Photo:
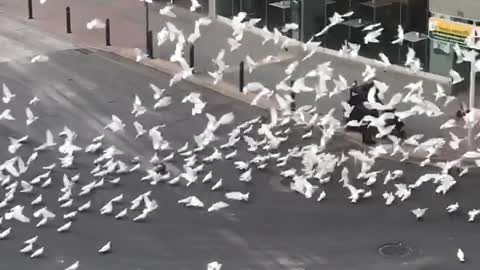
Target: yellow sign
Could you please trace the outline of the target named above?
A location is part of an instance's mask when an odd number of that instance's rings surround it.
[[[480,49],[480,28],[473,25],[457,22],[447,20],[435,17],[431,17],[429,20],[429,37],[432,39],[452,43],[456,43],[462,46],[470,47],[471,48]]]
[[[471,35],[473,30],[475,29],[475,25],[466,24],[458,22],[455,22],[435,17],[431,17],[429,21],[429,30],[439,32],[444,34],[448,34],[460,37],[466,38]]]

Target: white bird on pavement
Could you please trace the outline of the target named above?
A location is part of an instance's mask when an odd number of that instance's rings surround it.
[[[172,18],[176,18],[176,16],[172,11],[172,9],[175,7],[172,5],[166,5],[165,7],[159,10],[159,14],[165,16],[171,17]]]
[[[38,240],[38,236],[34,236],[34,237],[28,239],[23,242],[26,246],[27,245],[33,244]]]
[[[220,202],[217,202],[211,205],[207,210],[207,212],[211,212],[220,210],[229,206],[229,204],[222,201],[218,201]]]
[[[30,258],[35,258],[39,257],[43,254],[44,250],[44,247],[42,247],[38,249],[31,254]]]
[[[8,87],[4,82],[3,85],[3,94],[2,101],[7,104],[8,103],[17,95],[13,94],[12,93]]]
[[[4,230],[5,231],[0,232],[0,240],[2,240],[8,237],[8,236],[11,232],[11,227],[8,228]]]
[[[468,222],[472,222],[475,221],[476,216],[479,214],[480,214],[480,209],[472,209],[474,210],[470,210],[468,213],[469,219],[468,217]]]
[[[379,53],[379,57],[381,61],[380,62],[384,67],[391,66],[391,63],[388,57],[383,53]]]
[[[127,208],[125,208],[117,214],[115,215],[115,219],[120,219],[126,216],[127,214],[127,210],[128,212]]]
[[[322,191],[319,196],[317,200],[317,202],[319,202],[323,200],[326,196],[326,195],[325,191]]]
[[[422,219],[428,209],[429,208],[418,208],[411,210],[411,213],[414,214],[417,219]]]
[[[459,261],[463,263],[464,261],[465,263],[465,256],[463,251],[459,248],[457,252],[457,257]]]
[[[69,221],[57,229],[57,232],[65,232],[69,230],[72,224],[72,221]]]
[[[97,29],[104,29],[106,26],[105,22],[99,19],[96,18],[88,22],[86,26],[88,30]]]
[[[183,204],[187,207],[191,207],[202,208],[204,207],[204,203],[201,201],[195,196],[189,196],[188,198],[182,199],[178,201],[179,204]]]
[[[446,209],[448,213],[452,213],[456,212],[459,208],[459,204],[457,201],[455,204],[451,204],[446,207]]]
[[[248,202],[250,193],[243,193],[236,191],[232,192],[229,192],[225,194],[225,197],[232,200],[243,201]]]
[[[385,203],[388,206],[390,206],[393,202],[395,198],[394,194],[391,192],[384,192],[382,196],[386,200]]]
[[[111,243],[110,241],[108,242],[98,250],[99,253],[104,254],[110,251],[111,249]]]
[[[209,263],[208,262],[207,269],[208,270],[221,270],[222,264],[216,261],[214,261]]]
[[[212,186],[211,191],[214,191],[220,188],[222,185],[223,180],[221,179],[220,178],[214,186]]]
[[[79,266],[79,261],[74,262],[72,265],[71,265],[64,270],[77,270]]]
[[[33,244],[27,244],[27,245],[19,251],[24,254],[31,252],[33,249]]]

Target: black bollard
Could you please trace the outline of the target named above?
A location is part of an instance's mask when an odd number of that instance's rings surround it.
[[[244,82],[245,84],[244,79],[244,61],[242,61],[240,62],[239,71],[239,88],[240,92],[242,92],[243,94]]]
[[[33,19],[33,7],[32,0],[28,0],[28,19]]]
[[[106,46],[111,46],[110,35],[110,20],[108,17],[106,20],[106,31],[105,29],[106,33],[105,33],[106,35]]]
[[[144,1],[145,11],[145,21],[146,39],[146,47],[148,52],[150,44],[149,41],[149,33],[150,29],[149,22],[149,3],[146,1]]]
[[[195,59],[195,48],[193,43],[191,44],[190,45],[189,61],[189,65],[193,70],[195,63],[194,64]]]
[[[68,34],[72,33],[71,26],[71,18],[70,7],[66,7],[66,29]]]
[[[147,33],[147,52],[150,59],[152,59],[154,58],[153,51],[153,31],[149,30]]]
[[[292,101],[290,104],[291,111],[296,111],[296,104],[295,100],[296,96],[296,93],[292,91],[290,94]],[[292,88],[294,84],[294,80],[290,80],[290,88]]]

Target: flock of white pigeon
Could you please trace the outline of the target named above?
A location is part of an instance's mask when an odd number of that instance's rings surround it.
[[[302,77],[295,79],[292,86],[288,83],[292,78],[292,74],[302,62],[314,55],[320,43],[313,40],[353,15],[351,11],[345,14],[335,13],[330,19],[330,24],[302,46],[306,56],[288,65],[285,71],[286,78],[278,83],[275,90],[269,89],[260,82],[251,82],[245,86],[244,93],[257,93],[251,104],[256,104],[262,98],[272,101],[276,105],[271,107],[269,124],[259,117],[235,126],[229,134],[227,142],[222,145],[213,144],[220,139],[214,134],[220,127],[233,124],[234,113],[227,113],[218,118],[206,112],[208,123],[204,131],[194,137],[195,147],[188,143],[175,150],[163,136],[158,125],[146,130],[138,120],[132,124],[137,133],[136,138],[149,135],[154,151],[172,151],[169,155],[160,158],[156,153],[150,160],[150,166],[171,162],[177,155],[184,159],[182,174],[174,176],[169,172],[162,174],[153,169],[144,168],[148,173],[140,181],[149,181],[152,186],[161,181],[173,185],[183,182],[188,186],[197,182],[208,183],[213,181],[213,171],[205,171],[206,164],[221,160],[231,160],[240,173],[238,180],[242,182],[251,182],[254,171],[263,169],[274,162],[281,176],[290,180],[290,190],[303,194],[308,200],[317,194],[319,202],[326,198],[326,190],[319,187],[329,182],[331,173],[343,165],[339,182],[351,195],[347,198],[353,203],[374,196],[372,188],[384,170],[372,171],[376,159],[382,155],[401,156],[402,161],[408,159],[410,151],[403,148],[410,147],[428,152],[427,158],[419,166],[433,165],[441,168],[439,173],[421,175],[414,184],[395,182],[405,174],[402,170],[388,171],[383,178],[383,185],[394,183],[395,191],[382,193],[386,206],[392,205],[395,200],[406,201],[414,190],[429,182],[436,185],[435,192],[445,195],[457,182],[449,173],[451,168],[460,168],[460,177],[469,171],[461,162],[470,158],[480,164],[480,152],[468,151],[459,159],[437,163],[431,162],[431,157],[447,146],[457,151],[466,138],[459,138],[451,131],[449,141],[442,137],[429,139],[422,142],[423,134],[415,134],[404,140],[390,135],[392,128],[386,126],[387,120],[398,117],[401,121],[415,115],[438,117],[445,114],[437,104],[442,100],[445,107],[456,98],[449,96],[441,85],[437,85],[433,102],[424,97],[423,80],[404,86],[405,93],[399,91],[385,104],[378,103],[375,98],[376,91],[383,100],[390,87],[384,82],[376,80],[376,68],[367,65],[362,75],[364,81],[374,81],[374,86],[370,91],[364,106],[382,111],[403,105],[407,110],[381,114],[378,118],[367,116],[360,121],[351,121],[345,124],[334,116],[335,107],[324,115],[317,114],[315,106],[303,106],[291,112],[291,93],[311,93],[315,95],[315,100],[340,94],[350,88],[347,81],[341,74],[335,80],[330,62],[322,63]],[[62,193],[58,200],[62,208],[72,209],[74,196],[85,196],[105,184],[105,177],[141,170],[140,156],[134,158],[135,165],[130,166],[115,157],[123,153],[113,146],[105,147],[102,143],[103,134],[93,139],[90,145],[84,148],[74,145],[75,133],[67,127],[59,135],[64,137],[64,143],[57,147],[52,131],[46,130],[46,142],[36,148],[26,162],[18,156],[4,162],[0,167],[8,175],[2,175],[1,186],[7,191],[4,200],[0,202],[0,207],[4,209],[13,199],[19,186],[21,193],[31,193],[39,187],[44,188],[52,184],[50,174],[56,163],[42,169],[46,170],[29,182],[11,180],[21,176],[41,151],[57,149],[62,156],[60,166],[66,168],[73,167],[75,153],[79,151],[101,154],[94,162],[95,168],[90,172],[97,179],[81,187],[79,193],[75,195],[73,189],[80,177],[64,175]],[[389,152],[381,145],[370,147],[365,151],[351,150],[338,156],[325,151],[327,144],[339,129],[361,125],[366,123],[379,129],[378,138],[389,137],[393,151]],[[176,43],[175,51],[169,60],[182,66],[182,71],[172,77],[170,86],[193,75],[192,70],[183,56],[186,43],[193,43],[201,36],[200,27],[209,25],[212,21],[208,18],[200,18],[195,23],[195,31],[185,38],[183,31],[170,22],[157,34],[157,45],[161,46],[168,41]],[[232,19],[233,34],[227,41],[231,52],[239,48],[245,31],[255,26],[261,19],[247,19],[247,13],[241,12]],[[118,219],[125,218],[128,212],[143,206],[141,213],[134,217],[133,221],[143,220],[159,206],[147,191],[133,200],[129,209],[125,208],[113,215]],[[295,126],[303,126],[305,130],[302,139],[312,139],[313,128],[319,127],[322,132],[319,144],[310,144],[302,147],[296,146],[283,153],[279,151],[279,146],[288,141],[290,133]],[[288,23],[280,30],[276,28],[272,32],[265,28],[262,32],[263,44],[271,41],[285,49],[294,42],[281,34],[299,28],[295,23]],[[167,108],[172,102],[172,98],[154,84],[150,84],[155,102],[153,110]],[[224,60],[226,50],[222,49],[213,61],[218,69],[209,72],[215,83],[222,80],[224,71],[229,67]],[[200,94],[193,92],[186,96],[181,103],[192,103],[192,116],[200,115],[206,106]],[[378,43],[383,30],[380,23],[365,26],[364,44]],[[72,224],[72,220],[77,214],[90,208],[90,201],[63,215],[65,224],[58,228],[58,232],[68,231]],[[38,235],[25,241],[25,247],[20,251],[34,258],[44,253],[44,247],[35,248]],[[365,181],[359,185],[350,180],[348,167],[344,164],[350,157],[361,164],[361,169],[356,178]],[[33,217],[40,220],[36,226],[41,227],[57,216],[46,207],[42,207],[35,212]],[[17,205],[4,215],[6,220],[15,219],[21,222],[31,222],[22,212],[24,206]],[[413,49],[409,47],[405,64],[414,73],[421,69],[421,64]],[[352,57],[357,56],[361,45],[346,42],[338,54]],[[475,60],[475,53],[454,45],[458,62]],[[105,127],[115,133],[124,131],[126,124],[119,118],[112,114],[112,122]],[[245,143],[246,151],[257,154],[252,160],[244,161],[237,159],[239,141]],[[478,122],[477,112],[473,109],[463,117],[464,128],[473,128]],[[137,118],[149,110],[136,95],[131,113]],[[252,73],[258,64],[275,61],[275,57],[270,56],[256,62],[247,54],[246,61],[248,71]],[[194,195],[178,201],[188,207],[204,208],[205,204]],[[120,195],[111,200],[99,210],[101,215],[113,214],[114,204],[125,199]],[[14,154],[29,137],[10,138],[9,153]],[[227,192],[225,199],[249,202],[249,193]],[[105,27],[105,23],[97,18],[87,23],[87,29],[100,29]],[[218,211],[230,205],[220,200],[208,207],[207,212]],[[163,16],[175,18],[172,5],[167,5],[158,12]],[[15,97],[4,83],[2,102],[7,103]],[[460,125],[457,119],[449,119],[439,129],[451,129]],[[418,208],[410,211],[420,221],[427,212],[428,208]],[[27,125],[33,124],[38,118],[26,107]],[[468,221],[473,223],[480,209],[468,210]],[[398,25],[398,37],[392,44],[402,43],[404,37],[403,28]],[[288,164],[293,159],[300,160],[303,166],[300,171]],[[447,206],[446,211],[452,213],[460,210],[459,202]],[[452,69],[450,73],[454,84],[464,80]],[[7,109],[0,114],[2,120],[15,120]],[[386,55],[380,52],[379,61],[385,66],[391,65]],[[348,117],[353,108],[343,101],[344,117]],[[215,261],[208,265],[208,270],[218,270],[223,265]],[[222,187],[222,179],[217,179],[211,188],[212,192]],[[40,55],[33,58],[32,62],[48,61],[48,56]],[[13,229],[9,228],[0,233],[0,239],[6,239]],[[99,249],[100,254],[111,250],[111,241]],[[319,82],[316,86],[308,86],[305,81],[310,78]],[[42,198],[41,194],[30,203],[41,206]],[[465,261],[465,254],[459,249],[457,255],[460,261]],[[201,6],[197,1],[192,0],[192,12]],[[146,56],[137,48],[137,62]],[[120,180],[120,176],[107,181],[116,185]],[[78,269],[78,260],[66,270]],[[29,102],[32,107],[39,101],[36,97]],[[329,89],[327,84],[332,80],[335,88]]]

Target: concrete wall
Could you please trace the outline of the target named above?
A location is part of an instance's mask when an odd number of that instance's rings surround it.
[[[477,20],[480,21],[480,0],[429,0],[430,10],[431,11],[453,16],[457,17],[461,17],[473,20]]]

